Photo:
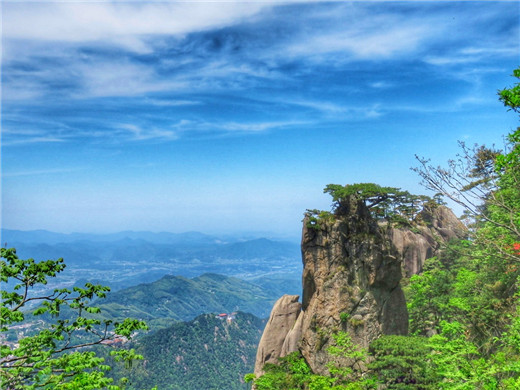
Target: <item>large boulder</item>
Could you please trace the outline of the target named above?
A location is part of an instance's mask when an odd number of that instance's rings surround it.
[[[275,303],[258,346],[255,368],[255,373],[258,377],[263,374],[262,368],[267,363],[277,363],[280,356],[282,356],[282,349],[287,335],[294,325],[301,311],[301,306],[298,295],[284,295]]]

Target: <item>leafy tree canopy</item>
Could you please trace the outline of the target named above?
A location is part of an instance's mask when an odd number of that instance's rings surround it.
[[[396,222],[408,223],[413,220],[425,205],[437,206],[441,201],[435,202],[432,198],[422,195],[414,195],[399,188],[391,187],[384,187],[374,183],[357,183],[344,185],[330,184],[325,187],[324,192],[330,194],[334,202],[332,206],[333,210],[336,215],[340,215],[344,214],[350,198],[354,198],[363,201],[374,217],[392,220]]]
[[[518,83],[510,88],[502,89],[504,90],[499,91],[499,98],[507,108],[516,112],[520,112],[520,83]],[[513,76],[520,80],[520,68],[513,71]]]
[[[19,259],[14,248],[1,248],[0,282],[14,286],[11,292],[3,288],[1,292],[1,302],[0,337],[23,329],[30,330],[20,338],[11,342],[2,343],[0,351],[0,387],[8,389],[97,389],[106,388],[112,390],[120,389],[119,385],[114,385],[112,379],[104,375],[111,368],[104,364],[104,359],[98,357],[91,347],[123,339],[130,339],[135,332],[147,328],[144,322],[128,318],[121,322],[96,319],[93,315],[100,312],[99,308],[91,305],[91,300],[95,298],[104,298],[109,287],[87,283],[83,288],[75,287],[71,290],[66,288],[56,289],[51,293],[32,296],[33,289],[47,284],[48,280],[64,270],[65,266],[63,259],[36,262],[32,259]],[[133,350],[115,349],[111,353],[115,359],[127,362],[141,358]],[[34,315],[45,319],[34,323],[22,322],[34,319]],[[55,320],[49,324],[48,317]]]

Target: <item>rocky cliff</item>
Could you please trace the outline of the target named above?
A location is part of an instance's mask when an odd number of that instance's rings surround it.
[[[394,227],[387,223],[377,222],[363,202],[353,197],[342,204],[342,214],[321,219],[318,223],[311,223],[310,217],[305,217],[302,237],[303,281],[303,296],[300,312],[297,296],[283,296],[275,305],[259,345],[255,369],[256,375],[261,375],[263,365],[267,362],[276,362],[277,358],[299,350],[315,373],[326,374],[326,365],[330,357],[326,351],[332,341],[331,335],[339,330],[348,332],[356,344],[367,347],[369,343],[383,334],[408,334],[408,317],[404,295],[400,286],[402,270],[409,275],[420,271],[425,260],[437,253],[443,242],[464,234],[464,228],[450,210],[442,206],[421,213],[418,219],[420,223],[412,229]]]
[[[444,206],[440,206],[433,208],[425,208],[417,217],[418,223],[411,228],[398,228],[390,226],[385,223],[379,223],[380,227],[384,230],[401,257],[403,272],[404,276],[409,277],[422,271],[425,260],[437,255],[443,244],[457,238],[462,238],[466,236],[467,232],[466,228],[450,209]]]

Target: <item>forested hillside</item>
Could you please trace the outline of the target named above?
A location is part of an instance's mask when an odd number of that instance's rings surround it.
[[[150,328],[156,329],[167,326],[176,321],[188,321],[201,314],[216,312],[220,313],[225,312],[241,311],[253,314],[261,318],[268,317],[272,305],[279,295],[284,293],[289,289],[299,289],[297,281],[290,284],[283,280],[278,283],[272,280],[267,280],[268,285],[264,287],[260,284],[244,281],[239,279],[216,274],[205,274],[198,277],[190,279],[179,276],[168,275],[155,282],[147,284],[142,284],[109,294],[99,305],[103,314],[109,318],[121,319],[129,316],[145,320]]]
[[[253,369],[257,345],[266,321],[249,314],[238,312],[220,316],[213,314],[202,315],[191,321],[178,323],[136,341],[132,346],[144,357],[143,361],[135,363],[129,377],[128,390],[148,389],[152,383],[163,390],[206,390],[219,389],[234,390],[249,388],[242,377]],[[114,372],[114,376],[129,374],[120,364]]]

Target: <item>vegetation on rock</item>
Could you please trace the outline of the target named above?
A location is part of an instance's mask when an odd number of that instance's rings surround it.
[[[327,376],[314,374],[299,352],[294,352],[279,359],[280,364],[266,364],[264,368],[265,374],[257,378],[252,374],[246,375],[245,380],[249,382],[253,382],[257,390],[288,389],[308,389],[312,390],[339,389],[349,390],[376,389],[377,383],[374,377],[365,375],[363,368],[368,356],[367,351],[356,346],[346,332],[338,332],[332,335],[333,343],[327,350],[331,360],[328,365],[331,375]],[[341,365],[336,358],[349,360],[349,365]]]
[[[410,226],[420,222],[418,217],[420,212],[426,208],[432,209],[444,203],[439,195],[432,198],[425,195],[415,195],[396,187],[384,187],[374,183],[356,183],[344,185],[330,184],[325,187],[324,192],[330,194],[333,200],[332,208],[332,212],[317,210],[307,210],[306,214],[307,220],[307,227],[317,229],[321,229],[325,221],[333,221],[335,217],[347,214],[349,209],[349,202],[361,201],[370,210],[371,216],[377,220],[386,220],[397,226]]]

